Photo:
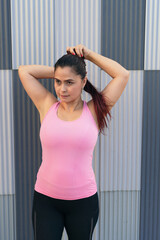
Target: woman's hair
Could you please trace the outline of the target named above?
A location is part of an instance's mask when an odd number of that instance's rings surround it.
[[[112,118],[111,114],[109,110],[109,103],[111,103],[110,99],[107,97],[106,97],[94,87],[88,79],[85,85],[84,90],[89,93],[92,97],[94,105],[95,110],[97,117],[99,129],[99,134],[101,133],[105,134],[101,131],[104,130],[105,126],[108,127],[106,120],[107,119],[108,120],[107,114],[108,115],[110,116],[110,120]],[[86,74],[86,64],[84,60],[84,57],[80,57],[76,54],[77,55],[73,55],[69,53],[62,56],[62,57],[58,59],[54,66],[54,70],[55,72],[58,67],[64,68],[62,67],[71,67],[77,75],[80,75],[82,80],[85,78]],[[107,103],[106,105],[106,101],[107,99]]]

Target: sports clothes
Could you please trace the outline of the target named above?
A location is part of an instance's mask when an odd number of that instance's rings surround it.
[[[52,105],[43,119],[40,129],[40,137],[42,148],[42,162],[37,174],[37,177],[35,185],[35,191],[53,198],[65,200],[74,200],[88,197],[94,195],[97,191],[97,186],[94,173],[92,166],[92,160],[93,152],[98,136],[98,129],[94,119],[87,105],[86,101],[84,101],[82,114],[78,119],[71,121],[66,121],[59,118],[57,112],[61,100]]]
[[[62,239],[63,230],[65,229],[69,240],[91,240],[95,226],[98,220],[99,212],[99,203],[98,194],[96,193],[88,198],[84,198],[76,200],[64,200],[52,198],[42,194],[35,191],[34,190],[34,194],[32,210],[32,222],[34,233],[34,240],[58,240]]]

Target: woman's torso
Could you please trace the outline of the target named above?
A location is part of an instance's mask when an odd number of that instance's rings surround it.
[[[41,115],[41,120],[40,137],[42,149],[42,162],[37,174],[37,178],[35,186],[35,190],[51,197],[68,200],[77,199],[90,196],[97,191],[96,181],[92,165],[93,153],[98,135],[98,129],[95,121],[86,101],[83,101],[83,108],[70,116],[65,115],[63,109],[59,113],[60,102],[50,98],[50,102],[45,103],[46,108]]]

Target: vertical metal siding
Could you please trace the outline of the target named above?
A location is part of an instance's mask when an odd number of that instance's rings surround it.
[[[100,225],[99,238],[96,239],[103,240],[139,240],[139,222],[140,216],[139,218],[140,212],[140,191],[111,191],[109,192],[101,192],[100,197],[101,206],[100,206],[103,211],[101,211],[100,218]]]
[[[11,42],[11,27],[10,4],[10,0],[0,0],[0,69],[11,69],[12,67],[12,62],[11,53],[12,49]]]
[[[6,194],[8,195],[0,195],[0,239],[3,240],[17,240],[16,235],[16,221],[15,204],[15,195],[11,194],[13,195]]]
[[[121,64],[126,68],[132,70],[144,70],[144,48],[145,26],[145,4],[146,0],[136,0],[132,1],[126,0],[114,0],[110,1],[102,0],[102,23],[101,27],[102,31],[101,45],[102,53],[112,59],[113,59]]]
[[[14,163],[14,139],[13,116],[13,106],[12,97],[13,99],[12,90],[12,70],[0,70],[0,128],[0,239],[11,240],[16,240],[16,234],[15,230],[16,222],[15,203],[14,205],[15,197],[15,177],[14,172],[15,174]]]
[[[59,57],[66,53],[66,47],[82,43],[96,52],[116,60],[128,69],[134,70],[143,69],[144,64],[146,69],[159,69],[160,63],[158,38],[160,30],[159,17],[160,3],[156,0],[151,2],[143,0],[133,2],[125,0],[120,2],[116,0],[112,1],[85,0],[81,1],[66,0],[45,1],[41,0],[29,1],[11,0],[11,13],[9,0],[0,0],[0,9],[1,17],[0,32],[8,33],[3,40],[0,36],[0,68],[6,69],[10,67],[13,60],[12,68],[16,70],[20,64],[42,64],[52,66]],[[94,232],[93,240],[104,240],[111,239],[115,240],[150,239],[156,240],[160,238],[160,232],[156,227],[160,217],[158,205],[159,193],[159,143],[159,118],[158,103],[159,84],[158,80],[160,76],[159,72],[145,72],[145,77],[142,71],[130,71],[131,75],[127,86],[119,100],[112,110],[113,117],[105,136],[101,135],[98,139],[93,156],[93,166],[95,173],[100,201],[100,216]],[[0,119],[0,172],[2,179],[0,185],[0,238],[6,240],[33,239],[33,231],[31,221],[32,195],[37,172],[41,162],[41,149],[39,137],[39,130],[40,126],[39,115],[35,107],[25,92],[18,78],[18,71],[14,70],[12,80],[11,71],[0,71],[0,101],[2,105]],[[108,75],[90,62],[86,61],[87,66],[88,78],[98,90],[103,89],[111,79]],[[52,80],[42,79],[41,83],[49,90],[55,94]],[[87,93],[83,91],[83,99],[88,100],[92,97]],[[63,240],[67,240],[67,235],[64,230]],[[12,41],[10,35],[10,12],[11,14],[11,31]],[[16,181],[16,191],[14,187],[14,170]],[[144,60],[144,40],[145,42],[145,63]],[[142,186],[140,186],[140,173],[141,175]],[[141,157],[141,141],[143,143]],[[11,55],[11,41],[13,46]],[[143,83],[145,92],[143,97]],[[153,146],[156,151],[154,155]],[[15,159],[15,170],[13,163]],[[141,219],[140,215],[140,205],[141,207]],[[15,219],[17,213],[17,223]],[[16,228],[18,233],[16,237]],[[147,142],[151,139],[151,143]]]
[[[111,111],[112,119],[109,123],[109,128],[105,132],[106,136],[102,135],[100,137],[100,186],[101,196],[103,196],[103,203],[101,199],[101,218],[100,221],[102,225],[100,230],[101,238],[99,239],[114,239],[112,240],[134,239],[138,240],[139,234],[140,203],[140,193],[141,155],[142,128],[143,80],[143,71],[130,71],[130,78],[125,89],[120,98]],[[111,77],[102,71],[101,75],[102,89],[111,81]],[[102,214],[102,210],[106,212]]]
[[[145,56],[144,69],[147,70],[160,70],[160,40],[159,42],[160,36],[160,1],[158,0],[151,0],[153,1],[146,0],[146,11],[145,30]]]
[[[159,226],[160,220],[160,206],[159,202],[160,196],[160,124],[160,110],[159,106],[160,100],[160,81],[159,83],[160,75],[160,71],[144,71],[144,95],[143,100],[144,104],[143,111],[143,132],[142,155],[141,188],[141,194],[140,231],[140,240],[160,240],[160,230]]]
[[[107,136],[101,135],[101,174],[100,185],[101,191],[117,191],[127,190],[131,191],[136,190],[140,190],[141,159],[141,152],[142,130],[143,88],[143,71],[130,71],[130,78],[125,89],[117,102],[114,106],[111,111],[112,117],[109,127],[105,133]],[[102,71],[101,79],[102,83],[102,89],[111,81],[111,77]]]
[[[19,65],[32,64],[42,64],[52,66],[54,62],[54,41],[55,35],[54,37],[55,32],[54,27],[54,1],[47,1],[39,0],[41,1],[36,0],[34,1],[30,0],[26,1],[16,0],[11,0],[11,9],[12,31],[12,53],[13,69],[18,69]]]
[[[12,72],[9,70],[0,70],[0,101],[1,105],[0,112],[0,174],[1,178],[0,185],[0,193],[1,195],[10,194],[15,194],[14,163],[14,139],[13,118],[12,87]]]
[[[100,164],[100,190],[103,195],[104,206],[101,199],[101,207],[105,212],[101,217],[100,239],[111,239],[116,240],[127,239],[139,239],[140,198],[141,157],[142,127],[143,93],[143,71],[132,71],[135,70],[143,70],[144,66],[144,47],[145,7],[145,1],[122,1],[102,1],[101,50],[101,54],[118,62],[123,66],[130,70],[130,78],[124,91],[120,98],[111,111],[113,119],[109,123],[109,129],[105,130],[106,136],[100,135],[100,151],[101,155]],[[112,78],[103,71],[101,73],[101,89],[105,89],[104,88]]]

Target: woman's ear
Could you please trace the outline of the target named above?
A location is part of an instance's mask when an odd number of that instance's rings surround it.
[[[87,76],[85,76],[82,81],[83,85],[83,89],[86,84],[87,80]]]
[[[87,75],[84,79],[84,83],[83,88],[85,87],[87,80]]]

